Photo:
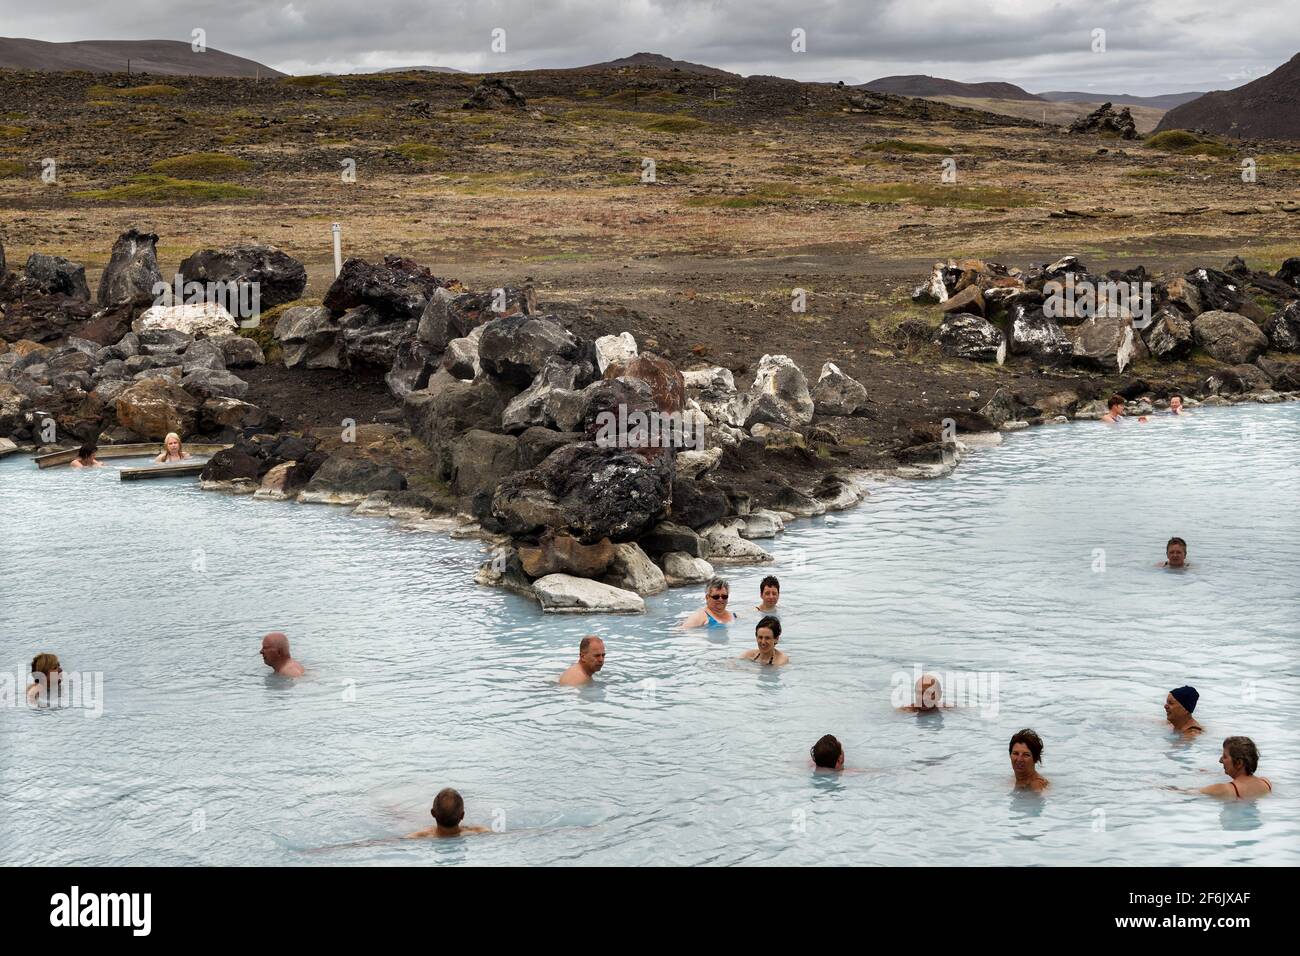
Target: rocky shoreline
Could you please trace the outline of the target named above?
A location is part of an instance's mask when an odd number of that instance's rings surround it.
[[[971,388],[967,407],[938,408],[924,420],[908,420],[906,438],[869,460],[853,453],[853,422],[881,415],[866,386],[827,361],[814,382],[786,354],[763,354],[747,386],[731,369],[697,360],[682,369],[608,318],[598,335],[583,334],[593,316],[573,307],[542,304],[530,284],[474,292],[399,255],[375,263],[350,258],[318,304],[301,299],[307,276],[302,264],[269,245],[198,251],[183,261],[173,289],[157,263],[157,236],[131,229],[117,240],[93,301],[81,265],[34,252],[21,272],[7,272],[0,247],[0,454],[81,444],[159,441],[169,432],[233,446],[213,456],[200,476],[203,489],[337,506],[486,542],[493,551],[475,580],[532,597],[550,613],[644,611],[643,596],[705,581],[720,567],[772,562],[760,541],[775,538],[790,522],[857,505],[870,478],[934,478],[950,473],[968,451],[1001,443],[1002,432],[1104,415],[1104,396],[1117,390],[1139,415],[1166,406],[1169,393],[1182,391],[1189,405],[1300,399],[1300,259],[1288,259],[1275,274],[1252,272],[1239,260],[1160,283],[1139,268],[1095,277],[1074,256],[1025,270],[973,259],[938,264],[913,301],[934,306],[939,325],[911,318],[899,326],[911,348],[936,348],[944,359],[1085,372],[1074,389],[1035,394],[1000,384],[987,395]],[[358,422],[343,404],[338,426],[308,428],[250,401],[247,377],[273,366],[285,374],[381,374],[395,406],[374,422]],[[1145,310],[1111,302],[1061,316],[1052,299],[1062,284],[1087,290],[1106,282],[1146,287]],[[256,293],[264,312],[243,324],[220,302],[185,298],[186,285]],[[1193,391],[1115,375],[1154,364],[1205,366]]]

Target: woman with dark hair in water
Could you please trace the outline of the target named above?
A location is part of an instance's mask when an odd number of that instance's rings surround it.
[[[1014,775],[1016,789],[1026,789],[1034,791],[1041,791],[1049,785],[1049,781],[1038,773],[1036,767],[1041,760],[1043,741],[1034,730],[1026,728],[1015,734],[1010,740],[1009,753]]]
[[[1254,776],[1260,757],[1254,741],[1244,736],[1235,736],[1224,739],[1222,752],[1219,761],[1225,772],[1231,779],[1229,783],[1214,784],[1200,789],[1201,794],[1230,799],[1245,799],[1259,797],[1271,793],[1271,783],[1265,778]]]
[[[788,656],[776,648],[781,632],[781,621],[774,616],[769,615],[764,617],[757,623],[755,631],[757,648],[742,655],[742,659],[750,660],[762,665],[781,666],[790,662]]]
[[[99,461],[94,457],[97,450],[97,444],[93,441],[87,441],[79,448],[77,457],[72,460],[70,466],[75,469],[86,468],[103,467],[103,463]]]

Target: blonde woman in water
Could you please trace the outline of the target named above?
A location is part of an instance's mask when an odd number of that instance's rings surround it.
[[[183,451],[181,439],[177,433],[171,432],[166,435],[163,449],[155,459],[157,463],[179,462],[187,459],[192,456]]]

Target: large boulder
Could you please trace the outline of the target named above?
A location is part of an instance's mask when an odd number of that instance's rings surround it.
[[[530,427],[517,437],[516,460],[516,470],[528,470],[534,468],[547,458],[550,454],[563,445],[582,440],[584,436],[580,433],[568,432],[558,432],[551,429],[539,427]]]
[[[65,258],[34,253],[29,256],[24,271],[26,276],[46,294],[62,294],[76,299],[89,300],[90,295],[85,276],[84,266],[70,262]]]
[[[577,339],[554,318],[523,315],[513,315],[494,319],[485,325],[479,344],[479,361],[485,371],[505,381],[521,386],[531,384],[551,356],[573,362],[580,357],[580,345]]]
[[[748,395],[736,389],[733,373],[728,369],[716,366],[683,373],[685,383],[702,412],[715,424],[738,428],[744,425],[748,410]]]
[[[394,397],[402,399],[412,391],[425,388],[429,379],[437,370],[439,364],[438,357],[416,336],[404,334],[398,338],[392,366],[385,376],[385,382]]]
[[[1230,365],[1246,364],[1252,362],[1268,348],[1268,338],[1255,322],[1240,314],[1216,309],[1201,314],[1192,321],[1192,329],[1196,343],[1212,357]]]
[[[1283,352],[1300,352],[1300,301],[1292,301],[1276,313],[1265,328],[1272,349]]]
[[[358,258],[348,259],[324,296],[323,305],[337,316],[361,306],[372,308],[382,322],[418,321],[430,300],[442,283],[427,270],[410,259],[390,255],[385,257],[382,264],[374,265]]]
[[[614,554],[603,580],[607,584],[642,595],[661,593],[667,589],[667,581],[664,573],[636,543],[624,542],[613,546]]]
[[[844,373],[834,363],[828,362],[823,366],[817,383],[811,394],[816,411],[820,414],[834,416],[850,416],[867,403],[867,391],[861,383]]]
[[[137,382],[118,395],[115,402],[116,414],[118,423],[145,438],[161,440],[171,431],[184,436],[195,432],[200,402],[181,386],[157,379],[147,378]]]
[[[945,355],[974,361],[995,362],[1005,355],[1005,338],[1002,331],[981,316],[965,313],[948,315],[936,332],[934,340]]]
[[[694,585],[708,582],[714,575],[714,568],[709,562],[695,555],[680,551],[664,553],[662,561],[666,584],[670,587]]]
[[[545,516],[546,527],[568,530],[586,544],[608,537],[614,543],[636,539],[651,528],[667,509],[671,496],[673,469],[669,458],[650,461],[634,452],[601,447],[593,442],[582,442],[560,447],[532,472],[514,475],[502,483],[492,503],[492,513],[516,534],[535,532],[541,525],[523,528],[529,513]]]
[[[645,601],[635,593],[592,580],[560,573],[545,576],[533,582],[533,590],[545,613],[640,613],[645,611]]]
[[[354,459],[332,456],[320,465],[298,500],[304,503],[358,504],[375,491],[401,491],[407,488],[406,478],[390,466],[378,465],[365,459]]]
[[[257,244],[244,244],[217,250],[198,250],[180,264],[179,273],[185,283],[194,282],[202,284],[221,282],[236,285],[251,285],[257,289],[259,307],[265,310],[300,298],[306,286],[307,274],[303,264],[275,247]]]
[[[201,401],[211,398],[227,398],[242,399],[248,392],[248,383],[234,374],[223,369],[219,370],[204,368],[197,368],[186,373],[181,380],[181,386]]]
[[[396,364],[400,345],[414,337],[415,320],[386,320],[384,314],[369,306],[361,306],[349,310],[339,318],[339,338],[347,366],[367,365],[390,369]]]
[[[597,360],[597,371],[603,376],[611,364],[625,365],[637,356],[638,352],[637,342],[631,333],[625,331],[617,335],[606,335],[598,337],[594,343]]]
[[[502,288],[504,289],[465,293],[457,295],[446,289],[439,289],[433,293],[420,317],[416,336],[435,353],[442,353],[454,339],[466,337],[489,321],[502,316],[532,313],[534,304],[529,289]],[[499,304],[505,306],[499,313],[495,308]]]
[[[251,368],[265,363],[265,357],[262,348],[254,339],[238,336],[230,336],[219,339],[219,343],[226,367],[233,368]]]
[[[728,513],[729,502],[726,494],[706,479],[697,481],[679,476],[673,481],[671,515],[673,521],[693,529],[698,529],[716,522]]]
[[[1206,390],[1214,394],[1242,394],[1272,388],[1273,380],[1263,369],[1252,363],[1217,369],[1207,377],[1205,384]]]
[[[471,380],[479,376],[482,370],[479,358],[479,345],[483,326],[473,329],[468,336],[451,339],[442,355],[441,364],[447,372],[458,379]]]
[[[156,329],[166,329],[178,331],[191,336],[223,337],[234,335],[237,329],[236,319],[220,304],[213,301],[188,305],[154,306],[144,311],[132,324],[132,331],[139,333]]]
[[[1105,317],[1093,316],[1078,325],[1070,327],[1070,335],[1073,346],[1073,360],[1076,365],[1107,372],[1121,371],[1132,362],[1136,354],[1135,348],[1137,339],[1131,317]]]
[[[512,389],[485,376],[470,382],[459,380],[441,370],[431,377],[425,389],[413,391],[405,397],[403,406],[405,418],[413,434],[436,455],[440,478],[449,478],[453,467],[451,444],[457,436],[472,429],[491,431],[499,428],[501,415],[514,393]]]
[[[615,547],[607,538],[586,545],[570,535],[547,533],[542,536],[536,546],[520,545],[517,551],[523,570],[533,579],[556,573],[572,574],[583,578],[596,578],[604,574],[615,558]]]
[[[211,397],[202,402],[199,413],[199,430],[203,432],[218,432],[228,429],[239,430],[262,427],[268,422],[268,415],[258,406],[234,398],[224,397]]]
[[[1146,345],[1152,357],[1162,361],[1171,361],[1181,359],[1189,353],[1194,345],[1194,340],[1191,321],[1178,309],[1166,307],[1161,309],[1154,315],[1151,323],[1144,331]]]
[[[810,424],[814,411],[814,402],[809,390],[807,381],[801,370],[788,356],[765,354],[759,363],[754,382],[750,389],[745,426],[752,428],[755,424],[766,423],[795,427]]]
[[[520,432],[532,426],[569,428],[576,424],[570,420],[557,422],[553,399],[557,392],[572,393],[579,370],[573,363],[550,355],[529,387],[514,398],[502,413],[501,427],[507,432]]]
[[[6,304],[0,311],[0,337],[11,342],[25,340],[40,342],[51,342],[71,334],[87,337],[85,328],[93,314],[93,306],[85,300],[58,293],[49,294],[33,293]]]
[[[322,306],[303,306],[286,310],[277,321],[273,334],[281,344],[284,364],[290,368],[301,365],[307,368],[336,368],[345,367],[345,359],[342,355],[338,338],[340,327],[330,310]]]
[[[737,519],[733,521],[712,524],[701,530],[701,534],[708,546],[710,564],[719,565],[769,563],[773,561],[772,555],[767,552],[760,546],[741,536],[741,531],[745,526],[744,520]]]
[[[1041,307],[1030,309],[1018,304],[1011,308],[1010,352],[1015,355],[1026,355],[1036,362],[1051,365],[1069,362],[1073,354],[1073,343],[1060,326],[1045,315]]]
[[[470,500],[486,495],[489,504],[499,482],[517,469],[519,439],[513,436],[497,434],[480,429],[471,429],[453,440],[451,444],[451,469],[450,480],[453,490],[459,495]]]
[[[101,274],[97,299],[102,308],[125,304],[139,306],[154,302],[155,288],[163,282],[157,259],[157,235],[132,228],[120,235],[113,245],[110,260]]]

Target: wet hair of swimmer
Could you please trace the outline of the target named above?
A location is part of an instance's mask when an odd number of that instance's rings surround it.
[[[91,441],[87,441],[78,449],[78,458],[83,461],[92,458],[98,447],[96,442]]]
[[[780,593],[780,584],[778,579],[774,575],[765,576],[760,583],[760,598],[764,590],[770,586],[775,588]]]
[[[772,632],[774,638],[779,639],[781,635],[781,621],[775,616],[768,615],[761,618],[757,623],[755,627],[755,635],[760,630],[766,628]]]
[[[1166,552],[1172,546],[1176,544],[1181,545],[1186,551],[1187,547],[1187,543],[1180,537],[1175,536],[1170,538],[1166,545]]]
[[[1040,736],[1034,730],[1026,728],[1013,735],[1009,744],[1008,753],[1010,754],[1017,742],[1023,744],[1030,750],[1035,765],[1040,762],[1044,745]]]
[[[1250,738],[1242,736],[1233,736],[1225,739],[1222,745],[1233,762],[1242,764],[1245,774],[1254,776],[1259,760],[1259,753],[1257,747]]]
[[[446,828],[458,827],[464,816],[464,804],[462,796],[454,788],[444,788],[435,797],[431,812],[437,824]]]
[[[39,653],[33,659],[31,665],[31,673],[47,675],[60,669],[60,661],[56,654],[49,653]]]
[[[1121,395],[1113,394],[1108,400],[1108,409],[1118,406],[1122,407],[1126,404],[1126,400]]]
[[[815,765],[820,768],[835,768],[843,752],[842,746],[835,736],[828,734],[818,740],[811,749],[810,753]]]

